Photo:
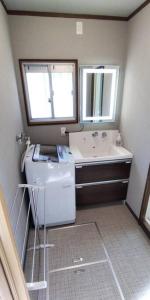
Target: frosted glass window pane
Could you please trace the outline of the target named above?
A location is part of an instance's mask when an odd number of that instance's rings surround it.
[[[49,82],[49,77],[48,73],[28,73],[30,72],[26,73],[28,88],[29,97],[30,101],[30,105],[31,115],[32,119],[39,118],[49,118],[52,116],[51,109],[51,105],[48,101],[50,97]]]
[[[52,73],[52,80],[53,96],[54,110],[54,114],[55,118],[73,117],[73,88],[72,73]]]

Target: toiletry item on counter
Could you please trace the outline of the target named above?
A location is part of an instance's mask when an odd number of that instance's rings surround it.
[[[116,139],[116,146],[122,146],[123,145],[122,140],[121,134],[119,132]]]

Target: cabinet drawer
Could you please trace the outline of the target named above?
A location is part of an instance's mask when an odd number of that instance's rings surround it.
[[[80,165],[76,165],[76,184],[94,182],[108,180],[126,179],[129,178],[131,165],[131,161],[129,160],[127,161],[112,163],[113,162],[108,163]]]
[[[124,200],[126,199],[127,190],[128,186],[128,181],[124,181],[120,182],[117,182],[100,184],[86,185],[77,186],[76,189],[76,200],[77,206],[81,206],[95,204],[105,203],[109,202],[113,202]]]

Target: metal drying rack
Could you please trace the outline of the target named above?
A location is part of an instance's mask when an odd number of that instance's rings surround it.
[[[10,214],[11,218],[13,214],[16,206],[19,205],[18,209],[18,213],[17,217],[13,226],[15,239],[17,238],[18,229],[20,224],[22,211],[24,206],[27,206],[26,220],[25,225],[25,230],[23,239],[23,243],[20,256],[22,267],[23,267],[27,241],[28,235],[29,226],[29,222],[31,210],[32,208],[32,214],[34,215],[33,220],[34,218],[34,235],[33,246],[26,250],[32,250],[33,256],[32,254],[31,273],[31,278],[30,282],[27,282],[27,286],[28,290],[38,290],[47,288],[46,271],[46,246],[47,248],[46,239],[46,235],[45,212],[45,187],[41,186],[25,184],[19,184],[17,188],[16,193],[10,212]],[[43,243],[38,245],[37,241],[40,235],[40,228],[38,218],[38,209],[37,207],[39,192],[42,188],[43,189],[44,195],[43,203],[44,207],[43,212],[44,212],[43,221],[44,219],[43,230]],[[43,261],[42,268],[43,280],[41,281],[34,281],[36,269],[35,271],[35,259],[36,251],[40,249],[43,249]],[[28,196],[30,201],[26,201]]]

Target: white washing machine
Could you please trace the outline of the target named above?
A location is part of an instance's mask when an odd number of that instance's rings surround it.
[[[45,191],[41,189],[39,192],[36,208],[37,206],[38,224],[41,226],[45,224],[51,226],[52,226],[70,223],[74,223],[76,215],[75,200],[75,167],[73,159],[68,147],[66,146],[46,146],[37,144],[32,147],[27,154],[25,160],[25,168],[27,183],[35,185],[45,186]],[[31,204],[34,222],[35,222],[34,203]],[[45,198],[45,218],[44,215],[44,196]]]

